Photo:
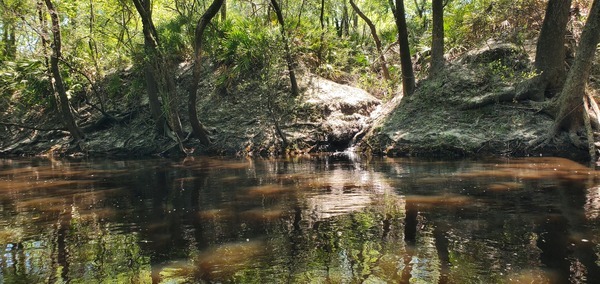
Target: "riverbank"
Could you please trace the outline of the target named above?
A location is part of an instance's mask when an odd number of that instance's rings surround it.
[[[511,45],[498,45],[472,52],[448,64],[446,71],[435,78],[420,80],[416,93],[409,97],[380,100],[361,89],[333,82],[306,72],[300,76],[301,96],[295,97],[289,96],[284,78],[269,84],[251,81],[240,83],[228,89],[226,93],[214,91],[214,82],[208,79],[200,83],[198,112],[211,137],[211,146],[204,146],[191,137],[182,137],[181,144],[171,138],[155,133],[144,95],[139,95],[135,101],[116,103],[112,120],[85,103],[79,107],[79,124],[85,131],[86,139],[74,145],[67,132],[60,127],[52,113],[46,110],[39,110],[25,114],[22,125],[2,125],[5,130],[0,136],[0,156],[46,155],[107,156],[162,156],[185,155],[183,150],[192,155],[240,155],[244,156],[297,155],[313,153],[342,151],[352,147],[355,151],[371,155],[447,157],[484,155],[501,156],[561,156],[582,160],[588,155],[587,148],[573,145],[567,137],[556,139],[540,148],[536,142],[552,127],[553,119],[543,113],[538,105],[529,102],[505,101],[494,101],[498,94],[505,96],[516,96],[519,84],[532,76],[531,65],[525,52]],[[183,91],[189,80],[189,65],[182,64],[176,80]],[[183,125],[188,125],[185,101],[181,95],[180,109]],[[2,115],[6,117],[17,115],[9,110]]]
[[[532,71],[531,64],[526,53],[511,45],[501,44],[491,48],[485,48],[466,55],[459,60],[449,64],[444,72],[435,78],[421,81],[417,90],[412,96],[391,102],[375,122],[366,137],[359,143],[361,151],[380,155],[401,156],[559,156],[579,160],[589,160],[588,145],[584,134],[573,138],[580,141],[575,146],[571,138],[564,134],[544,144],[539,142],[553,127],[554,119],[543,111],[544,104],[534,102],[517,100],[517,96],[525,82],[535,75]]]

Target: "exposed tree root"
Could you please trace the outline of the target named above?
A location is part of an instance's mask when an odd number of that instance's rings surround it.
[[[515,90],[515,95],[514,99],[518,101],[530,100],[539,102],[544,100],[544,89],[547,84],[542,81],[539,75],[521,82],[516,85]]]
[[[27,135],[30,136],[25,138],[14,142],[7,146],[1,149],[0,150],[0,154],[4,154],[9,152],[22,146],[22,145],[35,143],[35,142],[39,140],[40,136],[39,130],[34,130],[33,134]],[[65,131],[67,130],[62,130]]]
[[[23,128],[28,129],[40,131],[66,131],[66,128],[42,128],[29,125],[21,124],[17,123],[3,122],[0,121],[0,125],[11,127]]]
[[[179,146],[179,150],[187,156],[191,155],[195,150],[195,148],[188,148],[184,147],[184,143],[188,140],[192,133],[188,133],[188,135],[183,139],[179,138],[176,134],[174,135],[169,130],[167,133],[167,137],[168,137],[174,141],[174,142],[167,147],[162,151],[157,154],[161,156],[178,146]]]
[[[594,99],[590,94],[586,94],[582,102],[584,110],[583,114],[583,129],[586,133],[584,134],[586,142],[582,141],[582,135],[575,129],[570,130],[567,134],[571,143],[576,147],[583,149],[587,147],[589,155],[591,161],[596,161],[598,156],[597,148],[595,143],[594,130],[598,130],[600,125],[600,109]],[[562,132],[555,123],[550,132],[546,135],[540,137],[530,143],[530,148],[534,150],[539,150],[557,142],[558,137]]]
[[[538,138],[534,140],[529,143],[529,148],[533,150],[538,150],[544,148],[555,141],[555,133],[551,133],[546,135],[538,137]]]
[[[513,102],[515,98],[515,88],[510,86],[502,89],[496,92],[489,93],[473,98],[466,100],[461,108],[461,109],[466,110],[475,109],[483,107],[489,105],[502,102]]]

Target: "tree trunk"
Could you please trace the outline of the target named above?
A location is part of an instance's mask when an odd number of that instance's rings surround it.
[[[535,89],[531,93],[530,98],[537,101],[543,100],[545,95],[551,97],[559,93],[565,81],[566,74],[565,65],[565,46],[564,48],[567,22],[568,24],[571,0],[549,0],[542,28],[538,39],[536,53],[535,66],[540,75],[536,80]]]
[[[597,46],[600,39],[600,0],[594,0],[591,8],[584,28],[582,34],[574,64],[569,71],[563,89],[555,102],[558,104],[559,109],[558,114],[555,119],[554,134],[564,131],[574,131],[580,128],[583,124],[583,102],[585,91]]]
[[[347,2],[344,0],[343,2],[342,17],[341,22],[341,26],[342,36],[349,36],[349,15],[347,6]]]
[[[78,126],[72,114],[68,98],[62,77],[60,73],[59,64],[59,60],[61,56],[61,40],[60,23],[57,10],[55,8],[51,0],[45,0],[46,7],[47,7],[51,17],[52,25],[53,42],[52,45],[52,52],[50,60],[50,67],[52,75],[52,84],[57,102],[58,112],[59,112],[66,127],[75,141],[83,140],[84,136],[82,131]]]
[[[166,134],[167,128],[166,120],[163,114],[159,97],[159,92],[156,75],[154,72],[154,68],[150,62],[144,62],[144,73],[146,84],[146,90],[148,94],[149,100],[149,104],[152,117],[155,122],[155,129],[158,135],[163,136]],[[146,53],[148,57],[152,57],[152,53],[147,49]],[[151,59],[145,59],[145,61],[149,61]]]
[[[428,27],[428,23],[426,11],[426,0],[422,0],[420,1],[414,0],[415,10],[416,8],[418,18],[420,19],[422,25],[422,29],[427,31]]]
[[[158,50],[158,39],[155,27],[154,27],[151,16],[150,0],[132,0],[142,21],[144,38],[144,45],[146,56],[144,64],[144,69],[146,84],[146,89],[148,93],[149,103],[151,114],[155,122],[155,128],[158,134],[162,136],[166,135],[166,121],[162,111],[159,96],[159,87],[157,83],[157,79],[153,65],[151,60],[156,60]]]
[[[227,4],[226,0],[223,0],[222,3],[220,10],[221,14],[220,13],[221,21],[225,22],[227,17]]]
[[[95,40],[94,30],[95,18],[93,0],[89,0],[89,10],[90,14],[89,19],[89,34],[88,45],[90,53],[90,56],[93,62],[96,71],[95,78],[102,78],[102,71],[99,66],[98,59],[99,57],[97,44]]]
[[[8,39],[8,28],[6,24],[4,22],[2,27],[0,24],[0,32],[2,32],[2,39],[0,42],[0,48],[1,46],[2,50],[0,50],[0,62],[3,58],[4,57],[8,57],[8,49],[6,45],[7,45]]]
[[[295,28],[293,29],[297,30],[301,28],[300,26],[302,21],[302,13],[303,13],[306,2],[306,0],[302,0],[302,2],[300,6],[297,18],[297,22]]]
[[[50,67],[48,52],[48,41],[49,43],[47,28],[47,22],[43,7],[45,6],[42,0],[36,0],[36,8],[38,15],[38,19],[41,27],[40,32],[42,52],[44,58],[44,62],[45,66],[49,73],[51,72]]]
[[[370,29],[371,33],[376,45],[377,51],[380,57],[382,67],[382,71],[384,78],[388,81],[390,80],[390,76],[383,50],[381,42],[376,30],[376,28],[372,21],[364,14],[354,2],[353,0],[349,0],[350,4],[354,10],[358,15],[362,19],[363,19]]]
[[[404,4],[403,0],[396,0],[394,5],[394,0],[389,0],[390,6],[394,15],[395,21],[398,31],[398,38],[400,49],[400,55],[402,75],[403,94],[410,97],[415,89],[415,79],[413,70],[408,39],[408,34],[404,8]]]
[[[179,143],[184,135],[179,113],[179,100],[176,92],[177,88],[175,81],[175,76],[171,73],[175,68],[171,61],[165,59],[165,58],[159,50],[158,52],[159,56],[157,59],[155,69],[159,73],[159,77],[162,81],[164,85],[162,91],[158,91],[162,94],[164,108],[167,112],[169,120],[169,125],[172,131],[176,134],[176,138]],[[182,146],[182,151],[184,150]]]
[[[443,70],[445,62],[444,57],[444,20],[443,15],[444,5],[443,0],[432,0],[432,16],[433,20],[432,33],[431,60],[430,76],[434,76],[438,73]]]
[[[145,65],[146,83],[152,116],[155,120],[157,132],[161,135],[169,135],[168,131],[168,127],[178,136],[174,139],[180,142],[183,133],[178,111],[178,102],[176,94],[176,88],[173,76],[170,72],[170,66],[161,51],[159,47],[158,33],[153,23],[151,5],[151,0],[133,0],[135,6],[142,20],[144,39],[144,44],[146,56]],[[159,99],[161,93],[166,117],[163,113]]]
[[[192,82],[190,85],[188,92],[189,99],[188,100],[188,108],[190,124],[191,124],[194,137],[198,138],[203,145],[209,145],[210,141],[208,133],[198,119],[196,103],[197,97],[197,87],[200,80],[202,66],[202,53],[203,35],[207,26],[220,9],[223,9],[225,0],[214,0],[213,2],[198,21],[195,32],[194,62]]]
[[[285,29],[285,25],[283,15],[280,7],[276,0],[271,0],[271,4],[276,14],[279,23],[281,28],[280,29],[282,37],[282,40],[284,44],[285,53],[285,57],[288,69],[291,86],[291,91],[293,96],[299,96],[299,90],[295,74],[294,65]]]
[[[3,52],[4,54],[4,58],[10,60],[16,60],[16,34],[15,30],[14,21],[9,20],[4,22],[2,27],[3,29],[3,38],[2,40],[4,44],[4,48]]]
[[[352,22],[352,27],[353,33],[357,34],[359,33],[358,28],[359,28],[358,23],[359,15],[358,17],[357,13],[353,13],[351,16]],[[364,34],[363,32],[363,36],[364,38]]]
[[[321,0],[320,11],[320,17],[319,17],[321,29],[321,33],[320,37],[319,48],[317,56],[318,57],[319,65],[321,65],[323,61],[324,41],[325,31],[324,12],[325,0]]]

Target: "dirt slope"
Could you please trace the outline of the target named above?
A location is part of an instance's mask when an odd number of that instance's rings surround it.
[[[587,149],[576,148],[563,137],[550,144],[538,148],[537,139],[551,129],[554,120],[540,111],[540,106],[529,102],[520,102],[510,99],[516,96],[521,82],[531,76],[527,55],[512,45],[497,45],[469,53],[459,62],[449,65],[447,69],[440,77],[421,81],[415,94],[410,97],[390,102],[387,107],[390,111],[379,116],[366,137],[358,144],[362,151],[391,156],[444,156],[503,155],[509,156],[546,155],[556,155],[582,159],[587,155]]]
[[[200,146],[199,141],[186,137],[183,142],[184,147],[194,150],[194,154],[255,155],[278,155],[288,151],[296,154],[323,151],[333,151],[346,149],[357,134],[368,128],[368,116],[380,104],[379,100],[360,89],[343,85],[312,75],[305,75],[300,82],[304,93],[296,98],[290,97],[283,80],[280,86],[266,86],[260,82],[241,84],[230,90],[231,94],[218,94],[209,80],[202,81],[198,105],[201,120],[209,130],[212,143],[209,147]],[[4,127],[12,131],[2,133],[0,140],[0,155],[6,156],[25,155],[47,155],[120,156],[183,155],[178,144],[170,138],[157,135],[154,131],[147,104],[142,98],[133,104],[134,109],[123,107],[116,116],[120,118],[119,123],[101,123],[102,115],[86,107],[80,108],[78,112],[86,114],[78,123],[85,129],[86,139],[74,146],[66,131],[62,130],[56,120],[48,119],[53,114],[38,115],[31,113],[25,124],[41,126],[49,129],[33,129],[25,127]],[[181,96],[181,115],[183,126],[188,124],[183,90]],[[182,70],[179,80],[182,91],[188,78]]]

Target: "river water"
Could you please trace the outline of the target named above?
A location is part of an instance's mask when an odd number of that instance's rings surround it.
[[[315,156],[295,159],[233,159],[197,157],[180,160],[84,160],[39,158],[0,160],[0,283],[210,283],[214,282],[263,283],[600,283],[600,173],[572,161],[556,158],[535,158],[445,161],[381,158],[361,159],[337,156]]]

